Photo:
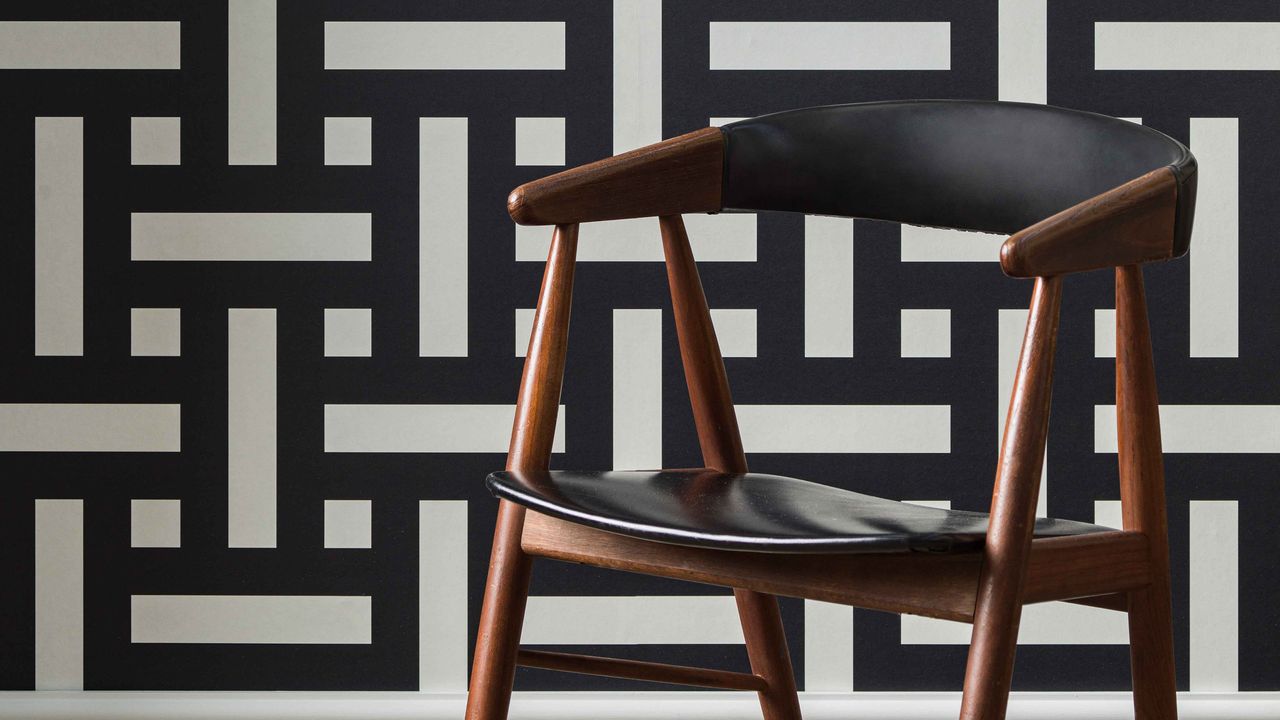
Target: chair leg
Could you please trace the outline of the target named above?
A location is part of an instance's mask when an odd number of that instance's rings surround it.
[[[1129,625],[1132,683],[1136,720],[1177,720],[1175,670],[1169,585],[1167,577],[1164,582],[1155,582],[1147,588],[1129,593]]]
[[[964,683],[962,704],[960,720],[1004,720],[1010,688],[1022,606],[1015,602],[1001,602],[992,596],[987,603],[980,602],[976,612]]]
[[[758,693],[764,720],[800,720],[801,716],[793,670],[777,601],[774,596],[747,590],[735,589],[735,596],[752,671],[768,683],[768,688]]]
[[[505,720],[508,712],[516,665],[516,660],[531,576],[531,558],[520,549],[525,509],[513,503],[500,501],[488,574],[476,642],[465,716],[466,720]]]

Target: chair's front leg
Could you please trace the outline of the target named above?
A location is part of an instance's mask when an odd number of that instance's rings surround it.
[[[1023,588],[1035,523],[1035,510],[1046,440],[1051,396],[1053,359],[1061,295],[1061,277],[1037,278],[1001,448],[984,551],[983,566],[976,596],[973,632],[965,678],[961,720],[1003,720],[1007,706],[1022,606]]]
[[[555,228],[539,298],[517,404],[507,465],[508,470],[547,471],[552,451],[566,354],[578,230],[575,224]],[[466,720],[504,720],[507,716],[531,574],[531,559],[521,548],[525,508],[507,501],[500,502],[475,649],[466,714]]]
[[[517,655],[531,575],[531,558],[520,549],[525,509],[507,501],[500,502],[476,643],[465,720],[501,720],[506,719],[513,685]]]
[[[975,618],[965,677],[961,715],[961,720],[1003,720],[1006,712],[1022,607],[1019,603],[1004,601],[994,596],[984,603],[980,603]]]

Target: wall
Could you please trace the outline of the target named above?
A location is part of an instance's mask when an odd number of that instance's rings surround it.
[[[1276,220],[1280,49],[1274,3],[1051,1],[801,3],[548,0],[538,3],[248,0],[6,3],[0,28],[2,243],[0,481],[0,688],[108,690],[463,690],[496,507],[481,479],[500,466],[548,233],[514,229],[503,208],[507,190],[534,177],[725,119],[814,104],[916,97],[997,98],[1056,103],[1139,120],[1191,145],[1201,161],[1200,203],[1191,257],[1147,270],[1165,422],[1179,687],[1196,691],[1280,690],[1274,515],[1280,407]],[[799,475],[896,498],[986,508],[1000,424],[1031,284],[1004,278],[994,260],[1000,238],[844,220],[763,215],[688,218],[757,470]],[[584,227],[559,467],[688,466],[697,456],[652,221]],[[537,565],[526,639],[549,646],[738,667],[745,662],[729,597],[714,589],[546,563]],[[1051,515],[1116,523],[1118,494],[1112,434],[1111,276],[1095,272],[1067,280],[1044,500]],[[952,691],[962,682],[966,628],[791,600],[783,603],[799,683],[807,690]],[[1015,687],[1028,690],[1119,690],[1129,686],[1123,617],[1067,605],[1028,610]],[[632,686],[609,680],[522,670],[520,689],[612,689]]]

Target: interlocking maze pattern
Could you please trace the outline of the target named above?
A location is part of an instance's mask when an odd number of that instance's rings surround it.
[[[1280,349],[1273,227],[1278,190],[1266,179],[1280,157],[1280,25],[1273,5],[1033,0],[863,4],[553,0],[532,5],[259,0],[174,4],[25,3],[0,16],[5,242],[0,447],[4,471],[0,555],[9,593],[0,594],[0,684],[11,689],[464,689],[495,507],[480,480],[503,459],[522,354],[549,236],[545,229],[512,228],[502,209],[507,189],[528,179],[694,128],[794,106],[907,97],[985,97],[1082,107],[1143,122],[1190,143],[1201,162],[1200,203],[1190,259],[1148,269],[1168,466],[1180,687],[1203,691],[1280,689],[1280,649],[1271,612],[1280,583],[1269,567],[1280,548],[1269,528],[1280,439],[1280,391],[1270,361]],[[730,215],[687,219],[724,349],[752,466],[919,502],[984,509],[1030,286],[1003,278],[994,262],[1000,237],[827,218]],[[571,356],[554,463],[587,467],[682,466],[696,457],[653,220],[583,227]],[[742,666],[741,636],[729,596],[671,582],[540,563],[524,633],[529,644],[604,648],[623,656]],[[1108,275],[1099,272],[1068,281],[1042,512],[1118,525],[1112,373],[1114,315]],[[783,607],[802,688],[827,691],[952,689],[960,684],[967,627],[788,599]],[[1016,685],[1025,689],[1122,689],[1128,682],[1123,618],[1086,607],[1028,609]],[[629,688],[620,681],[522,671],[521,689]]]

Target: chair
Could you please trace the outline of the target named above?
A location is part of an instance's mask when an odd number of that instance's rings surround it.
[[[796,689],[775,595],[784,595],[973,623],[960,717],[997,720],[1005,715],[1022,605],[1050,601],[1076,602],[1128,613],[1135,712],[1138,718],[1176,718],[1169,556],[1156,388],[1141,264],[1181,256],[1188,248],[1195,196],[1196,161],[1185,146],[1153,130],[1111,117],[1045,106],[975,101],[913,101],[816,107],[764,116],[685,135],[523,185],[509,195],[509,214],[519,224],[555,225],[520,390],[507,467],[486,480],[500,504],[474,659],[466,718],[482,720],[505,718],[516,665],[758,693],[766,720],[800,718]],[[722,360],[681,215],[726,211],[780,211],[847,216],[1009,234],[999,257],[1007,276],[1036,279],[1003,438],[989,515],[920,507],[849,492],[814,482],[748,472]],[[678,339],[703,459],[701,469],[622,472],[548,471],[563,372],[579,222],[659,216]],[[733,587],[750,661],[750,674],[518,648],[533,556]],[[1118,457],[1124,529],[1034,518],[1049,415],[1053,359],[1063,274],[1115,267]]]

